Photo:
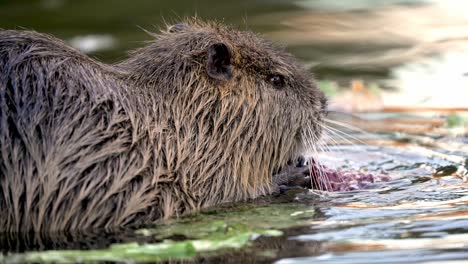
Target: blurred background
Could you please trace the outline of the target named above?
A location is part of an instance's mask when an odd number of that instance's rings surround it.
[[[467,134],[468,89],[468,7],[468,2],[455,0],[350,0],[346,1],[300,0],[183,1],[179,0],[165,1],[143,0],[132,1],[116,0],[0,0],[0,28],[11,29],[28,29],[49,33],[66,40],[70,44],[97,59],[111,63],[124,58],[129,50],[144,45],[143,41],[151,39],[142,29],[156,31],[166,23],[175,23],[183,18],[196,15],[204,19],[214,19],[245,29],[255,31],[284,46],[295,55],[315,74],[319,85],[331,98],[330,110],[360,114],[350,121],[369,130],[395,130],[431,132],[436,127],[454,127],[456,134]],[[372,127],[361,119],[373,119]]]

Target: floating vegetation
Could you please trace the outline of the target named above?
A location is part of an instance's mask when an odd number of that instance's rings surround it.
[[[157,225],[153,228],[137,229],[135,233],[142,236],[152,236],[162,241],[158,243],[130,243],[114,244],[108,248],[87,250],[53,250],[38,252],[29,252],[22,254],[15,254],[5,257],[2,261],[6,263],[89,263],[106,261],[121,262],[129,261],[134,262],[162,261],[172,259],[191,259],[200,254],[217,252],[218,254],[222,253],[227,249],[240,249],[249,245],[254,240],[261,236],[279,236],[283,234],[279,229],[308,223],[315,212],[308,206],[297,203],[293,204],[281,203],[267,206],[243,205],[231,207],[212,209],[203,213],[185,217]],[[187,238],[182,241],[175,241],[170,238],[177,236]]]

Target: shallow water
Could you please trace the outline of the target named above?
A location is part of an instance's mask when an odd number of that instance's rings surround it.
[[[198,262],[213,263],[223,262],[230,263],[382,263],[447,262],[468,259],[468,185],[466,178],[468,151],[467,127],[457,121],[455,125],[464,132],[454,133],[451,127],[432,127],[440,118],[444,124],[452,116],[438,112],[435,121],[424,114],[408,116],[401,113],[392,113],[392,120],[381,114],[372,117],[368,123],[379,124],[378,128],[359,124],[353,125],[380,132],[363,135],[359,133],[350,146],[346,139],[319,156],[321,163],[337,169],[388,174],[390,181],[376,183],[367,190],[334,193],[314,191],[298,192],[254,202],[245,207],[217,210],[157,227],[149,227],[139,230],[117,230],[87,234],[56,234],[45,237],[30,234],[26,237],[0,236],[2,255],[0,261],[5,263],[84,261],[153,261],[181,256]],[[355,1],[349,5],[330,1],[283,1],[265,0],[225,2],[213,1],[154,1],[144,0],[133,3],[121,0],[82,1],[50,0],[32,1],[0,1],[0,28],[25,28],[54,34],[94,57],[111,63],[125,56],[125,50],[141,46],[149,38],[139,27],[151,30],[162,25],[164,21],[177,21],[179,17],[197,15],[203,18],[214,18],[259,32],[276,41],[282,43],[316,73],[319,82],[346,84],[350,80],[357,79],[401,89],[397,95],[406,94],[411,96],[386,96],[392,100],[382,103],[404,102],[404,106],[414,106],[415,100],[425,107],[435,106],[466,108],[468,69],[466,34],[467,18],[457,11],[456,1]],[[405,127],[395,129],[395,119],[406,120]],[[423,126],[409,126],[414,120],[422,122]],[[466,111],[455,111],[456,116],[466,116]],[[450,10],[450,19],[440,10]],[[441,18],[426,22],[423,17]],[[171,239],[175,244],[167,244],[163,239]],[[443,176],[441,171],[454,173]]]

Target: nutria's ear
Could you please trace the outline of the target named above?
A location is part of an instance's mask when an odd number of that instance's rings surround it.
[[[179,24],[175,24],[175,25],[168,26],[168,29],[167,29],[169,33],[174,33],[181,32],[186,28],[186,24],[180,23]]]
[[[207,72],[209,76],[215,79],[220,80],[227,80],[231,79],[232,75],[231,56],[229,49],[225,44],[221,43],[217,43],[212,45],[208,48],[207,55]]]

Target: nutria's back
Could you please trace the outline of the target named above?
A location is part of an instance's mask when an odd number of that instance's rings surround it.
[[[84,229],[146,223],[221,203],[237,201],[258,197],[271,191],[271,175],[302,149],[305,143],[318,139],[325,101],[322,93],[316,88],[307,72],[288,54],[252,33],[239,31],[214,23],[189,20],[155,36],[155,40],[147,46],[133,52],[127,60],[115,65],[106,65],[93,60],[54,38],[32,32],[0,31],[0,216],[0,231],[55,230]]]

